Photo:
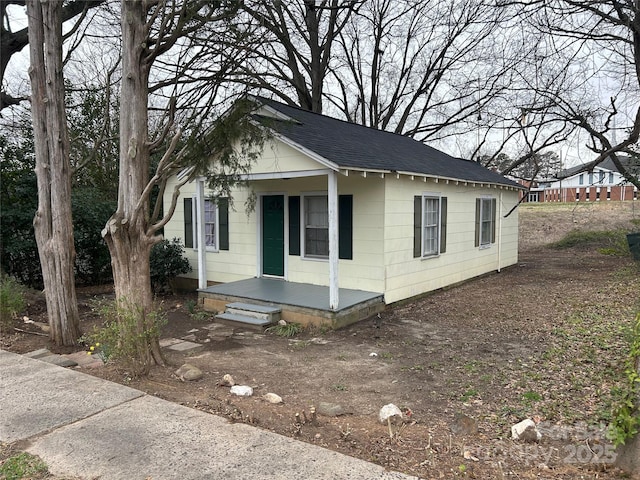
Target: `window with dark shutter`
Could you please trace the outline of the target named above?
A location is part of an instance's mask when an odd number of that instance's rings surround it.
[[[229,250],[229,198],[219,198],[217,204],[218,208],[219,230],[219,250]]]
[[[289,230],[289,255],[300,256],[300,196],[288,196]]]
[[[422,226],[422,196],[414,196],[414,231],[413,254],[413,258],[421,257],[421,248],[422,240],[421,236]]]
[[[349,260],[353,259],[353,195],[340,195],[338,205],[339,229],[339,258]]]
[[[193,235],[194,226],[193,221],[192,198],[184,198],[184,242],[185,248],[194,248]]]

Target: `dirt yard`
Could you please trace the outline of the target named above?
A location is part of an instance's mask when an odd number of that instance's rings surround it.
[[[174,402],[303,440],[422,478],[535,478],[539,479],[616,478],[617,472],[610,465],[615,453],[603,436],[618,382],[622,379],[622,365],[633,315],[640,309],[640,265],[616,245],[601,242],[560,249],[547,247],[574,229],[593,231],[621,228],[640,231],[640,204],[523,205],[520,209],[520,261],[516,266],[384,311],[379,329],[371,319],[338,331],[306,331],[292,338],[221,328],[210,330],[212,319],[201,313],[190,314],[187,307],[195,296],[163,298],[168,320],[162,338],[181,338],[191,334],[205,349],[194,355],[166,354],[170,366],[154,368],[149,378],[135,379],[114,364],[87,371]],[[47,345],[46,337],[7,331],[0,339],[0,348],[22,353]],[[543,435],[539,443],[524,443],[511,440],[511,425],[533,417]],[[390,425],[378,421],[379,408],[392,402],[404,412],[403,421]],[[180,380],[173,372],[187,361],[203,370],[204,378],[193,383]],[[223,375],[230,373],[238,384],[253,386],[253,397],[234,397],[222,382]],[[84,328],[100,321],[88,308],[90,297],[105,294],[94,290],[81,293]],[[36,321],[45,319],[41,301],[34,300],[25,315]],[[285,402],[271,405],[261,397],[268,392],[279,394]]]

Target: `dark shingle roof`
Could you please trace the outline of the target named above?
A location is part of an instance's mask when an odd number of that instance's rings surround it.
[[[489,183],[521,188],[518,184],[486,168],[475,162],[453,157],[443,152],[408,137],[355,124],[314,113],[257,96],[258,102],[288,117],[294,121],[259,117],[260,122],[296,143],[312,151],[341,168],[388,171],[418,174],[465,181]]]

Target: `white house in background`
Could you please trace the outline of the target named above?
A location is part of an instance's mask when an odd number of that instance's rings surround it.
[[[563,171],[557,178],[539,182],[538,187],[531,189],[527,200],[531,202],[570,202],[581,201],[585,202],[604,201],[622,201],[638,199],[638,189],[624,178],[611,159],[606,159],[591,171],[583,171],[584,165],[577,166]],[[627,157],[620,157],[621,161],[630,173],[640,175],[640,162]]]
[[[251,299],[255,284],[241,283],[249,279],[263,280],[274,297],[259,299],[262,304],[285,304],[279,293],[289,286],[313,285],[316,306],[332,324],[340,324],[332,314],[344,310],[346,299],[365,291],[386,304],[400,301],[515,264],[518,258],[518,199],[522,186],[474,162],[453,157],[410,138],[334,119],[262,98],[256,98],[255,120],[274,133],[246,177],[247,186],[233,191],[233,203],[238,210],[230,209],[228,199],[213,199],[217,192],[206,191],[204,178],[182,187],[177,210],[165,229],[166,238],[181,238],[194,271],[186,277],[198,283],[204,305],[219,311],[233,289],[235,299]],[[257,196],[256,210],[247,213],[242,206],[251,193]],[[222,282],[227,296],[222,300],[213,298],[218,284]],[[317,316],[302,314],[294,318],[305,323],[317,321]],[[165,207],[170,201],[175,177],[166,188]],[[370,309],[341,323],[356,321],[370,314]]]

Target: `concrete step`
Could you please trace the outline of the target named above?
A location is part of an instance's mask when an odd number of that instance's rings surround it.
[[[278,307],[269,306],[252,304],[239,302],[235,302],[226,305],[225,313],[236,315],[240,315],[252,318],[269,320],[269,323],[277,323],[280,319],[281,309]]]
[[[216,322],[228,325],[234,327],[239,327],[262,331],[267,327],[273,324],[271,320],[263,318],[258,318],[250,316],[224,312],[226,313],[219,314],[215,316]]]

